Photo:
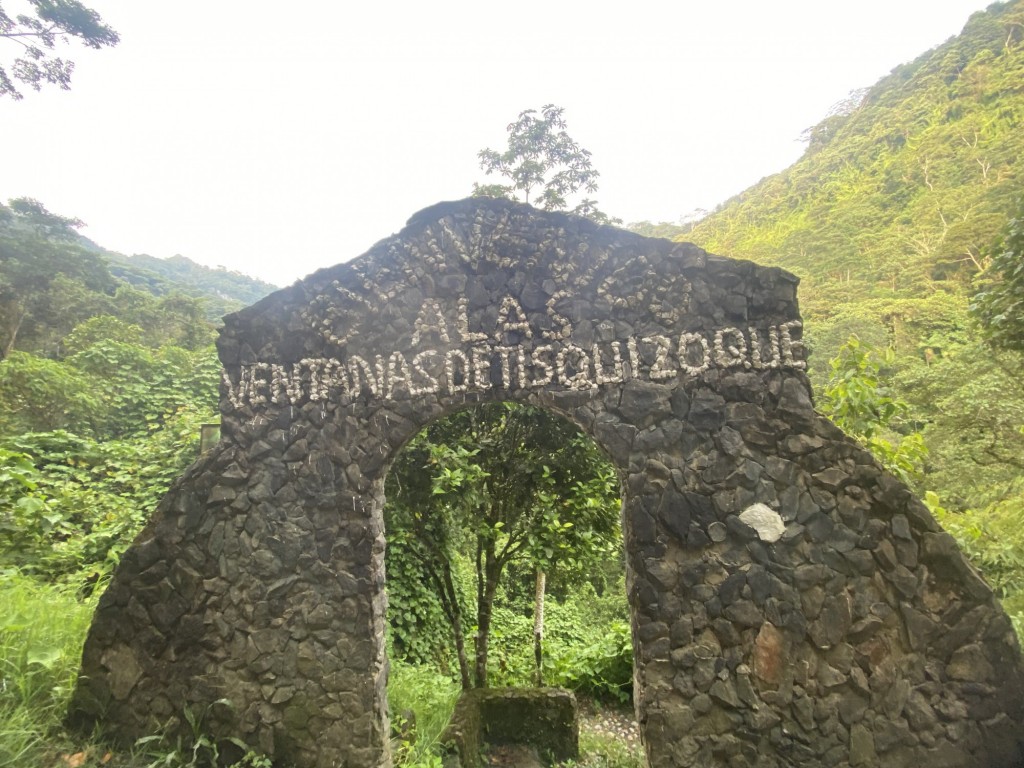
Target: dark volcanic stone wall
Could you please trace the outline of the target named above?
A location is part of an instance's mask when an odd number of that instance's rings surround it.
[[[389,764],[385,693],[382,486],[389,466],[405,442],[430,421],[474,403],[508,399],[540,405],[573,421],[600,445],[620,470],[636,665],[636,705],[651,766],[1012,766],[1019,756],[1024,676],[1015,634],[992,594],[914,496],[811,407],[793,276],[781,271],[710,255],[695,246],[651,239],[511,203],[475,199],[428,208],[361,258],[316,274],[227,319],[221,336],[223,441],[179,480],[122,562],[100,605],[86,644],[71,718],[85,727],[100,719],[124,741],[146,734],[158,723],[182,724],[183,707],[205,714],[205,727],[218,737],[232,736],[298,767],[376,766]]]

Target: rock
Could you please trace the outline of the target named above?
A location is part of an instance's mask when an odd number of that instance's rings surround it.
[[[754,529],[761,540],[771,543],[779,540],[785,531],[785,524],[778,512],[763,504],[755,504],[748,507],[739,515],[739,519],[748,526]]]
[[[849,760],[851,766],[872,765],[876,763],[876,754],[873,733],[863,725],[857,724],[850,729],[850,756]]]
[[[752,666],[753,674],[764,684],[770,687],[776,687],[781,683],[785,671],[789,663],[787,645],[784,635],[772,624],[766,622],[761,625],[755,641],[752,657]]]
[[[863,719],[868,707],[868,701],[862,697],[852,692],[848,692],[841,695],[837,709],[841,721],[848,726],[858,723]]]
[[[709,693],[710,697],[721,704],[734,709],[740,707],[741,703],[732,680],[716,680],[711,686]]]
[[[937,723],[937,716],[926,698],[920,692],[912,691],[907,698],[904,710],[911,728],[916,732],[925,732],[933,729]]]
[[[946,672],[950,678],[955,680],[984,683],[992,679],[994,672],[993,667],[986,656],[983,647],[977,643],[962,647],[955,652],[946,668]]]
[[[715,522],[708,526],[708,534],[713,542],[719,543],[725,541],[728,534],[728,530],[724,524],[720,522]]]
[[[122,701],[127,698],[143,674],[143,670],[137,661],[134,652],[124,644],[110,649],[103,654],[101,663],[109,672],[109,682],[111,694],[115,700]]]
[[[760,626],[764,620],[762,614],[754,604],[748,600],[738,600],[724,609],[724,615],[731,622],[743,628],[755,628]]]

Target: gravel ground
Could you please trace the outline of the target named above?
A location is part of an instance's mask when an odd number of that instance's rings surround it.
[[[587,732],[616,737],[632,745],[639,744],[639,730],[631,704],[616,705],[596,704],[591,700],[581,699],[579,712],[581,732]]]

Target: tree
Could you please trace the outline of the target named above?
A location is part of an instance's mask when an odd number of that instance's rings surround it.
[[[548,103],[538,112],[532,109],[522,111],[515,122],[508,124],[508,146],[504,152],[484,148],[478,154],[480,165],[486,175],[497,174],[509,180],[509,184],[474,184],[473,195],[522,200],[551,211],[568,211],[568,197],[582,190],[587,193],[596,193],[598,173],[591,163],[591,154],[568,135],[563,115],[564,109]],[[619,224],[620,220],[610,218],[598,209],[595,200],[584,198],[571,211],[601,223]]]
[[[991,262],[983,276],[984,285],[974,298],[972,309],[982,325],[991,344],[1000,348],[1024,352],[1024,201],[1021,202],[1019,214],[1009,222],[1003,235],[992,250]]]
[[[29,198],[10,200],[8,206],[0,205],[0,361],[15,348],[23,328],[30,328],[38,334],[50,328],[60,329],[62,335],[70,331],[74,324],[100,309],[82,293],[103,294],[113,291],[114,281],[103,259],[76,244],[75,228],[83,225],[79,220],[50,213],[42,204]],[[85,313],[80,317],[67,311],[73,304]]]
[[[105,24],[99,14],[76,0],[28,0],[33,14],[19,14],[11,18],[0,3],[0,37],[20,47],[20,53],[8,68],[0,65],[0,96],[9,96],[16,100],[22,99],[23,95],[15,84],[17,80],[39,91],[44,83],[56,85],[65,90],[69,89],[75,63],[52,54],[58,43],[69,43],[74,38],[86,46],[97,49],[119,43],[119,36],[112,28]]]
[[[619,500],[617,476],[590,441],[567,423],[536,408],[497,403],[462,412],[430,426],[405,448],[388,478],[386,520],[390,545],[417,561],[439,599],[453,634],[463,688],[488,686],[488,654],[494,602],[502,578],[510,564],[518,562],[547,573],[557,568],[581,568],[589,556],[618,545]],[[466,644],[465,619],[467,591],[460,582],[460,563],[469,560],[474,575],[476,632],[472,673]]]
[[[908,411],[908,405],[894,395],[883,382],[882,368],[893,363],[894,354],[891,349],[881,351],[861,342],[856,336],[852,336],[830,362],[831,379],[822,391],[821,411],[848,434],[858,440],[891,472],[908,484],[919,475],[926,450],[921,434],[915,430],[902,435],[898,430]]]

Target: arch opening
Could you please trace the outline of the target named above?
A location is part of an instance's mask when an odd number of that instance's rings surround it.
[[[431,423],[400,450],[387,475],[384,510],[387,550],[388,615],[390,670],[397,683],[390,686],[393,712],[409,705],[407,680],[413,676],[430,677],[421,667],[442,671],[461,688],[549,685],[565,685],[587,695],[631,702],[633,673],[621,524],[620,474],[591,439],[571,423],[538,407],[508,402],[469,407]]]

